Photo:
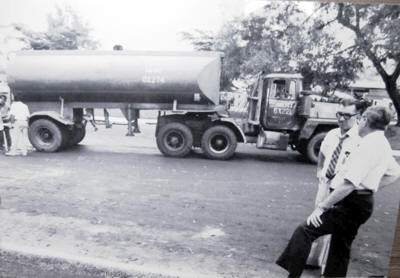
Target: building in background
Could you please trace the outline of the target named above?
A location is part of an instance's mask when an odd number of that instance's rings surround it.
[[[349,85],[349,89],[348,93],[357,98],[363,98],[365,97],[373,100],[373,105],[381,105],[389,108],[392,112],[393,120],[397,120],[397,114],[394,107],[393,103],[389,96],[384,84],[383,81],[377,80],[363,79],[365,80],[360,80],[356,81]],[[400,89],[399,82],[397,88]]]

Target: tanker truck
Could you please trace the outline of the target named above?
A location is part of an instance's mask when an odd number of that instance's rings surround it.
[[[246,116],[240,121],[230,117],[228,111],[219,104],[219,92],[222,54],[218,52],[158,52],[136,51],[19,51],[8,64],[7,75],[8,82],[15,99],[27,104],[31,113],[28,132],[30,142],[38,151],[55,152],[77,144],[84,139],[86,123],[85,110],[98,108],[120,109],[131,125],[133,110],[159,110],[155,134],[157,145],[162,154],[173,157],[185,157],[193,148],[201,148],[205,156],[211,159],[226,160],[234,155],[238,143],[251,143],[262,149],[288,150],[288,145],[303,154],[312,162],[316,162],[320,144],[327,131],[336,126],[335,114],[338,104],[313,102],[308,94],[302,90],[302,76],[298,74],[259,74],[248,99]]]

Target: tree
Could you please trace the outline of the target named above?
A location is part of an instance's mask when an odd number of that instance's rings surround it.
[[[184,33],[183,38],[190,41],[196,50],[211,50],[224,52],[222,84],[223,88],[230,87],[234,79],[245,79],[249,76],[253,76],[261,71],[268,73],[280,71],[289,72],[301,72],[305,78],[306,87],[320,85],[327,91],[348,85],[355,77],[362,65],[355,60],[356,55],[350,51],[345,52],[341,55],[336,55],[342,47],[341,42],[335,41],[333,36],[318,27],[322,24],[318,19],[308,18],[295,2],[286,2],[274,1],[264,7],[260,12],[241,18],[236,18],[224,25],[222,29],[217,33],[198,31],[194,33]]]
[[[399,34],[400,24],[400,6],[396,5],[376,5],[348,4],[340,3],[332,5],[336,9],[335,20],[340,24],[353,32],[355,36],[353,50],[358,54],[358,58],[362,58],[364,55],[370,60],[385,84],[387,92],[394,104],[398,117],[397,125],[400,126],[400,93],[397,87],[397,83],[400,73],[400,38]],[[331,10],[331,5],[327,5],[323,4],[325,8]]]
[[[65,5],[62,9],[60,6],[56,6],[56,10],[55,14],[49,14],[47,19],[48,25],[46,32],[36,32],[29,29],[21,24],[14,24],[16,30],[20,31],[24,35],[19,39],[26,43],[25,49],[44,50],[54,50],[69,49],[73,50],[82,49],[96,49],[98,46],[98,42],[91,39],[90,36],[91,28],[85,23],[81,19],[71,7]]]

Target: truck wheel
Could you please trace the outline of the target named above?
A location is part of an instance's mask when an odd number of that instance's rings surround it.
[[[60,126],[50,120],[44,119],[39,119],[34,121],[33,121],[28,130],[28,136],[31,143],[38,151],[53,152],[59,150],[63,143],[63,132]]]
[[[159,131],[156,139],[158,148],[164,155],[174,157],[183,157],[187,155],[191,150],[193,143],[193,136],[191,131],[185,124],[180,123],[172,122],[174,123],[169,123],[162,127]]]
[[[309,143],[305,140],[301,140],[296,146],[296,150],[301,154],[305,156],[307,156],[307,143]]]
[[[85,127],[74,127],[73,131],[71,135],[72,135],[70,139],[70,143],[68,143],[72,146],[79,144],[84,138],[86,134],[86,130]]]
[[[229,159],[233,156],[237,146],[237,140],[236,136],[230,128],[220,125],[209,127],[203,135],[201,141],[201,145],[205,155],[210,159],[225,160]]]
[[[318,157],[320,149],[321,144],[327,133],[328,132],[320,132],[315,135],[308,141],[307,148],[307,157],[310,162],[314,164],[317,164],[318,160]]]

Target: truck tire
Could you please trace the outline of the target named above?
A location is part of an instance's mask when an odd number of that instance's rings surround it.
[[[304,140],[301,140],[296,146],[296,150],[301,154],[306,157],[307,157],[307,145],[308,141]]]
[[[46,119],[37,119],[32,122],[29,127],[28,132],[28,136],[31,143],[38,151],[51,152],[55,152],[62,147],[65,135],[61,127],[54,122],[50,120]]]
[[[164,155],[172,157],[183,157],[187,155],[191,151],[193,144],[193,136],[191,130],[185,125],[181,123],[173,122],[167,124],[160,128],[156,139],[157,145],[159,149]]]
[[[318,157],[320,149],[321,144],[327,133],[328,132],[321,132],[316,134],[308,141],[307,148],[307,157],[310,162],[314,164],[317,164],[318,161]]]
[[[204,153],[207,157],[211,159],[222,160],[226,160],[230,158],[234,155],[237,145],[237,140],[236,136],[233,131],[229,128],[221,125],[216,125],[218,126],[213,126],[207,129],[203,135],[201,141],[201,146]]]
[[[71,136],[70,136],[68,144],[71,146],[73,146],[79,144],[84,138],[86,134],[86,130],[85,127],[74,127],[72,133],[71,131]]]

